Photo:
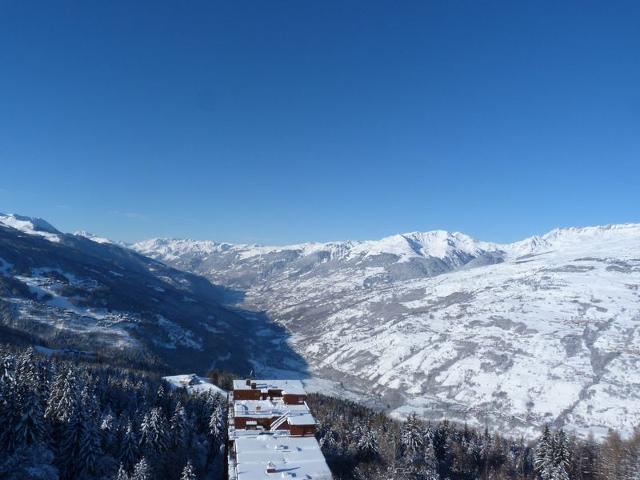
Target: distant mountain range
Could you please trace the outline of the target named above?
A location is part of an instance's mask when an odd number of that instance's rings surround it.
[[[306,377],[307,389],[320,388],[384,407],[394,415],[404,416],[411,412],[433,419],[446,418],[533,434],[546,422],[566,425],[582,433],[605,434],[610,427],[627,433],[640,424],[640,224],[561,229],[511,244],[483,243],[463,234],[442,231],[396,235],[376,241],[350,241],[269,247],[188,240],[155,239],[126,246],[83,232],[65,235],[43,220],[0,214],[0,337],[21,332],[55,347],[87,347],[109,351],[143,351],[178,369],[202,372],[213,366],[244,374]]]
[[[428,418],[449,418],[479,425],[501,426],[531,434],[546,422],[565,424],[584,433],[606,434],[608,427],[628,432],[640,423],[640,225],[628,224],[596,227],[559,229],[512,244],[483,243],[463,234],[440,231],[396,235],[376,241],[350,241],[271,247],[187,240],[155,239],[133,245],[134,250],[180,269],[202,275],[236,293],[226,301],[239,303],[246,310],[264,312],[290,332],[289,345],[307,361],[313,377],[340,382],[362,399],[375,400],[399,416],[414,411]]]

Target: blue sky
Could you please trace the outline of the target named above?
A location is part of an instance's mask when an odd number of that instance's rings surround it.
[[[44,217],[64,231],[84,230],[127,241],[157,236],[204,238],[240,242],[280,243],[353,238],[373,238],[404,231],[439,229],[458,230],[486,240],[511,241],[559,226],[640,222],[640,2],[496,2],[478,1],[408,2],[254,1],[124,2],[112,1],[42,2],[0,0],[0,210]]]

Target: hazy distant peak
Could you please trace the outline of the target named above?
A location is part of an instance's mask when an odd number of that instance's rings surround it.
[[[88,239],[97,243],[108,244],[114,243],[114,242],[107,238],[101,237],[94,234],[90,232],[84,230],[80,230],[80,231],[73,232],[75,236],[79,236]]]

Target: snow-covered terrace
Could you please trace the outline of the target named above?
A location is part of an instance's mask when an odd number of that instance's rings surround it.
[[[331,473],[314,437],[295,437],[264,434],[237,438],[235,442],[235,475],[237,480],[260,480],[272,478],[285,479],[332,480]]]
[[[294,395],[306,395],[306,392],[302,383],[300,380],[259,380],[251,382],[256,384],[254,389],[251,384],[248,385],[246,380],[233,380],[233,388],[235,391],[240,390],[259,390],[263,393],[267,393],[270,390],[281,390],[283,394]]]
[[[310,411],[306,403],[300,404],[285,404],[281,398],[275,398],[272,400],[236,400],[234,403],[234,415],[237,417],[269,417],[280,416],[287,413],[291,416],[310,414]]]

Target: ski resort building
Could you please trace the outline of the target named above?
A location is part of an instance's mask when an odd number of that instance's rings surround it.
[[[332,476],[315,438],[316,422],[306,403],[306,393],[301,382],[297,380],[234,380],[233,391],[229,393],[228,450],[228,472],[230,480],[296,479],[313,480],[331,480]]]

